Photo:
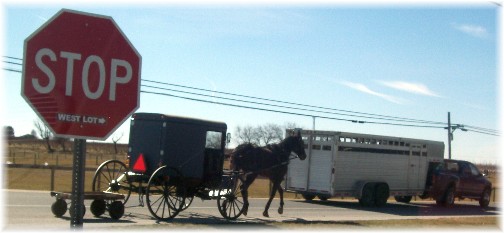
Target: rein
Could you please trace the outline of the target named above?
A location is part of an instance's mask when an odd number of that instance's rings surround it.
[[[290,160],[296,159],[300,157],[296,154],[293,156],[292,157],[292,152],[289,156],[288,160],[280,163],[276,165],[266,168],[255,171],[250,171],[243,174],[246,175],[252,174],[256,173],[259,173],[263,171],[269,170],[280,166],[287,165],[289,164]]]

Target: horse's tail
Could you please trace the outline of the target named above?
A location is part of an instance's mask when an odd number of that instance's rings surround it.
[[[241,169],[242,167],[241,165],[242,157],[247,154],[251,150],[256,147],[253,144],[249,143],[244,143],[246,144],[241,144],[235,148],[231,154],[230,159],[230,169],[234,171],[237,171]]]

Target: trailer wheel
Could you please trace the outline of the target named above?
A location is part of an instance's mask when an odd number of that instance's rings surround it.
[[[118,160],[108,160],[101,164],[97,169],[94,175],[92,185],[92,192],[108,192],[113,193],[120,194],[124,195],[123,205],[127,202],[130,196],[132,188],[127,175],[128,170],[125,164]]]
[[[389,188],[387,184],[385,183],[377,183],[375,187],[375,205],[379,207],[384,206],[386,203],[389,197]]]
[[[53,214],[57,217],[59,217],[63,216],[66,212],[68,207],[67,206],[67,202],[62,199],[57,199],[51,206],[51,210]]]
[[[104,214],[106,210],[106,202],[103,200],[93,200],[90,207],[91,212],[94,216],[98,217]]]
[[[412,196],[396,196],[394,197],[397,202],[406,203],[410,203],[412,199]]]
[[[302,194],[302,197],[307,201],[312,201],[315,197],[315,195],[309,194]]]
[[[152,175],[149,180],[146,193],[147,206],[150,212],[156,219],[166,221],[173,218],[181,212],[184,206],[186,194],[186,190],[182,174],[177,169],[170,167],[164,166],[157,169]]]
[[[327,201],[329,198],[329,196],[327,195],[317,195],[318,198],[322,201]]]
[[[366,207],[370,207],[375,205],[375,183],[368,183],[364,185],[362,192],[361,199],[360,197],[359,202],[362,206]]]
[[[117,220],[121,218],[124,214],[124,204],[120,201],[115,201],[111,203],[109,207],[109,214],[111,218]]]
[[[223,180],[220,188],[218,192],[217,202],[217,206],[220,213],[223,217],[229,220],[234,220],[243,214],[244,210],[243,205],[244,207],[244,201],[243,196],[241,190],[242,182],[238,175],[228,176],[229,179]]]

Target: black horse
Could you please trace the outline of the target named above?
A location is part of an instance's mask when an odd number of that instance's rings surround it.
[[[249,204],[248,199],[248,189],[259,174],[269,178],[273,185],[270,196],[262,216],[269,217],[268,210],[277,190],[280,195],[280,206],[278,210],[279,215],[283,213],[283,191],[280,185],[287,171],[287,166],[289,162],[291,153],[294,152],[303,161],[306,157],[304,145],[299,129],[294,134],[286,138],[278,144],[272,144],[265,147],[259,147],[250,143],[241,144],[235,148],[231,155],[231,168],[235,171],[244,173],[243,183],[240,189],[244,199],[243,214],[247,215],[248,208]]]

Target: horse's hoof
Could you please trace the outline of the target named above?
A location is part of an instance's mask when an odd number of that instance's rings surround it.
[[[248,211],[248,207],[246,204],[243,208],[243,212],[244,216],[247,216]]]
[[[264,217],[269,217],[269,215],[267,211],[264,211],[263,214]]]
[[[283,214],[283,209],[281,206],[278,210],[279,215],[280,214]]]

